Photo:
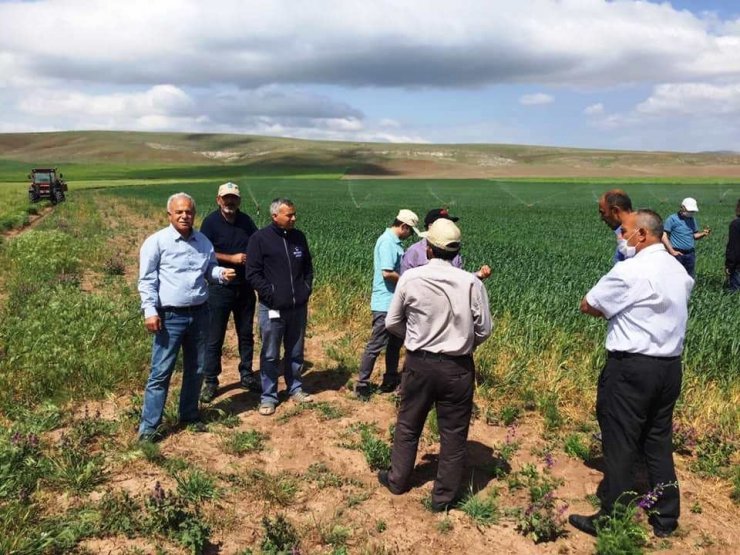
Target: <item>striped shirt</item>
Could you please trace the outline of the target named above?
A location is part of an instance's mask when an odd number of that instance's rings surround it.
[[[586,298],[589,305],[603,313],[608,322],[606,341],[606,350],[636,353],[652,356],[667,357],[677,356],[682,353],[688,314],[687,304],[694,282],[679,262],[667,252],[663,244],[654,244],[643,249],[633,257],[617,264],[587,293]]]

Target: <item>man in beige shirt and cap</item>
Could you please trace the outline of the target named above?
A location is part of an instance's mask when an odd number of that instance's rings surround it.
[[[432,510],[444,511],[453,506],[458,497],[465,462],[467,437],[472,407],[474,384],[473,350],[490,336],[492,327],[488,297],[485,287],[475,275],[454,267],[450,262],[461,250],[461,234],[456,225],[448,219],[439,219],[431,225],[426,236],[428,264],[404,272],[399,281],[385,321],[389,332],[404,339],[407,351],[401,383],[401,400],[395,432],[390,470],[378,472],[378,480],[394,494],[401,494],[408,490],[410,477],[414,467],[419,438],[432,405],[436,407],[441,443],[437,474],[432,493]]]

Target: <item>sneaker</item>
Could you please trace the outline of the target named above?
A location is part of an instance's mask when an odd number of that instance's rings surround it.
[[[153,431],[151,432],[147,432],[143,433],[138,436],[138,443],[155,443],[161,440],[163,437],[162,433],[158,431]]]
[[[305,403],[313,403],[313,398],[309,394],[302,390],[300,390],[295,393],[291,395],[291,398],[294,402],[302,404]]]
[[[250,373],[243,375],[240,380],[240,386],[243,388],[256,393],[261,393],[262,389],[261,386],[261,382],[259,378],[259,374],[255,374],[250,372]]]
[[[276,409],[275,404],[267,402],[262,402],[258,409],[259,414],[263,416],[269,416],[274,414]]]
[[[216,396],[218,388],[218,384],[214,383],[207,383],[203,385],[200,397],[200,401],[203,403],[211,403]]]

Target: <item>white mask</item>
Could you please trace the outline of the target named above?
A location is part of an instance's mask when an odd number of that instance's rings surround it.
[[[627,259],[636,256],[636,247],[628,245],[628,239],[623,238],[618,240],[618,252]],[[630,235],[630,240],[637,232],[636,230],[631,237]]]

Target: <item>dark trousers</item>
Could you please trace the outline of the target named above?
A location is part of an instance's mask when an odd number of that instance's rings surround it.
[[[386,370],[383,381],[387,382],[398,381],[398,368],[401,348],[404,340],[388,332],[385,325],[386,312],[372,311],[372,335],[366,346],[361,358],[357,386],[366,387],[370,385],[370,379],[377,359],[381,351],[386,348],[385,360]]]
[[[740,291],[740,269],[736,269],[729,273],[726,285],[727,289],[731,292],[735,292]]]
[[[432,493],[432,502],[441,505],[452,504],[459,491],[465,464],[466,445],[472,408],[474,381],[474,365],[472,356],[449,359],[424,355],[418,352],[407,352],[401,383],[401,401],[395,431],[389,476],[389,483],[393,492],[401,493],[409,489],[409,482],[415,463],[419,439],[429,412],[436,405],[441,447],[436,478]]]
[[[690,252],[684,253],[676,257],[676,260],[680,262],[686,270],[689,275],[693,278],[695,278],[695,272],[696,254],[694,250]]]
[[[674,407],[681,390],[682,371],[680,357],[668,359],[610,352],[599,379],[596,410],[601,430],[605,465],[603,511],[610,512],[617,501],[625,505],[630,499],[621,495],[633,490],[633,468],[638,452],[643,451],[645,456],[649,482],[651,489],[661,484],[673,484],[664,488],[661,496],[652,508],[657,513],[650,517],[651,523],[669,531],[676,527],[680,511],[680,499],[672,452],[672,420]]]
[[[226,286],[212,283],[209,287],[209,297],[208,302],[210,313],[210,323],[207,340],[204,379],[205,383],[218,384],[218,377],[222,370],[221,360],[224,340],[229,317],[233,313],[238,342],[238,348],[240,357],[239,372],[242,377],[248,377],[252,372],[252,362],[254,349],[253,324],[255,309],[255,292],[245,284]]]

